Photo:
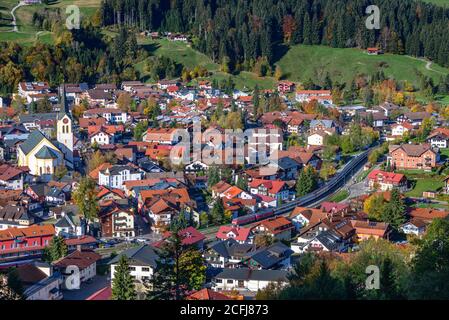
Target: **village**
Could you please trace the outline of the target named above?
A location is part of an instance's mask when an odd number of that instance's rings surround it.
[[[271,90],[240,90],[221,88],[209,81],[199,81],[198,86],[189,86],[181,80],[161,80],[154,83],[127,81],[118,86],[111,83],[100,83],[93,86],[86,83],[66,84],[51,88],[47,82],[20,82],[15,95],[2,100],[0,138],[0,272],[13,274],[23,283],[23,295],[29,300],[106,300],[111,298],[116,277],[125,256],[139,300],[152,290],[152,281],[159,267],[160,250],[176,230],[181,238],[183,248],[192,248],[200,254],[204,276],[185,297],[191,300],[254,299],[259,291],[274,283],[286,284],[295,263],[305,254],[328,254],[348,259],[358,251],[362,242],[383,239],[403,248],[423,236],[432,220],[449,216],[449,129],[445,118],[430,108],[413,111],[389,101],[369,107],[360,104],[339,106],[334,103],[332,90],[306,90],[297,83],[282,80]],[[179,130],[192,138],[197,125],[201,125],[200,151],[214,154],[216,162],[207,161],[180,142]],[[249,130],[240,150],[224,136],[230,129]],[[67,270],[74,265],[79,269],[79,284]],[[189,163],[175,162],[181,153],[189,154]],[[232,158],[222,162],[225,154]]]

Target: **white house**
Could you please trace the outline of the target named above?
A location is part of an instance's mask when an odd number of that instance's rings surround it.
[[[112,259],[109,263],[111,267],[111,286],[114,279],[116,269],[119,263],[121,255],[125,255],[127,257],[129,266],[130,274],[134,279],[136,283],[138,283],[145,288],[149,288],[149,282],[151,279],[157,266],[158,257],[154,250],[150,246],[146,245],[142,245],[136,248],[132,248],[124,251],[119,255]],[[137,288],[138,290],[141,288]]]
[[[124,185],[122,184],[126,181],[138,180],[142,180],[143,176],[144,176],[144,172],[137,168],[127,165],[114,165],[111,167],[100,171],[98,177],[98,184],[111,188],[115,188],[119,189],[124,190]]]
[[[216,291],[226,290],[227,291],[234,290],[246,292],[256,292],[261,289],[264,289],[269,283],[280,283],[284,285],[288,283],[287,275],[287,271],[283,270],[253,270],[246,268],[238,268],[234,269],[226,268],[212,279],[212,288]]]
[[[90,139],[91,145],[94,145],[95,143],[98,145],[105,145],[112,144],[114,139],[114,135],[103,130],[98,130],[98,131],[90,135]]]
[[[72,274],[71,268],[74,266],[78,268],[79,272],[79,284],[83,283],[96,276],[96,262],[101,259],[101,256],[93,251],[89,250],[84,250],[82,251],[76,250],[68,255],[54,262],[53,263],[54,268],[62,274],[63,278],[62,285],[63,289],[80,289],[76,287],[77,283],[77,279],[71,276]]]
[[[76,215],[72,213],[65,213],[63,210],[61,213],[61,218],[56,222],[55,226],[55,230],[56,234],[66,237],[81,236],[85,235],[85,228],[86,230],[85,221],[81,217]]]
[[[26,99],[28,104],[29,103],[30,103],[37,100],[45,95],[50,93],[50,88],[47,82],[20,82],[18,85],[18,92],[19,96]]]

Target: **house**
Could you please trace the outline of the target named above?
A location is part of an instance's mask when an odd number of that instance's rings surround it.
[[[159,258],[157,254],[150,246],[146,245],[140,245],[140,246],[125,250],[111,260],[109,263],[111,267],[111,287],[113,282],[115,274],[115,270],[117,267],[121,256],[124,255],[128,259],[128,263],[131,277],[132,277],[137,285],[136,288],[137,291],[147,291],[150,287],[150,283],[149,283],[152,278],[154,271],[157,267],[157,261]]]
[[[278,201],[285,201],[289,199],[289,190],[286,182],[278,180],[253,179],[249,184],[250,194],[260,195],[267,196],[275,198]]]
[[[427,143],[429,143],[430,144],[432,148],[448,148],[449,144],[449,128],[436,128],[427,138]]]
[[[89,250],[76,250],[64,257],[57,260],[52,263],[55,270],[61,273],[63,277],[63,289],[73,290],[74,289],[80,289],[75,287],[76,281],[72,276],[73,266],[77,267],[79,272],[79,280],[81,284],[95,277],[97,273],[96,270],[96,265],[97,261],[101,259],[101,256],[93,251]]]
[[[279,283],[285,286],[288,282],[287,275],[289,274],[284,270],[255,270],[244,268],[234,269],[226,268],[221,272],[214,276],[212,282],[213,290],[218,291],[227,291],[236,290],[240,292],[256,292],[264,288],[271,283]]]
[[[17,259],[22,257],[35,256],[41,255],[44,248],[49,245],[50,241],[56,233],[53,225],[33,225],[25,228],[9,228],[5,230],[0,230],[0,261]]]
[[[376,47],[370,47],[366,49],[366,52],[370,55],[378,55],[382,53],[382,50]]]
[[[345,243],[342,241],[342,237],[333,229],[329,229],[315,234],[311,238],[306,241],[301,241],[302,239],[298,238],[298,241],[291,243],[291,248],[293,252],[301,254],[307,252],[339,252],[345,247]]]
[[[218,183],[211,187],[212,196],[213,198],[222,197],[225,191],[232,187],[231,185],[224,181],[219,181]]]
[[[308,146],[323,146],[325,141],[325,138],[335,133],[335,130],[331,130],[327,129],[326,130],[322,130],[316,131],[310,134],[307,138],[307,142]]]
[[[205,288],[200,290],[193,293],[186,297],[186,300],[232,300],[231,298],[224,294],[217,292],[214,291],[208,288]]]
[[[33,216],[34,215],[30,215],[28,209],[24,206],[16,204],[8,204],[0,207],[0,230],[2,230],[14,227],[19,228],[24,228],[28,227],[33,224],[34,224],[35,220]]]
[[[173,188],[175,189],[152,190],[141,190],[138,196],[138,209],[141,214],[148,215],[153,231],[160,232],[170,224],[173,218],[181,213],[184,214],[186,219],[189,220],[197,215],[196,208],[196,204],[191,199],[186,188]]]
[[[367,112],[361,112],[357,113],[357,114],[362,121],[366,124],[371,127],[376,128],[383,128],[388,118],[383,112],[380,112],[376,110],[372,111],[371,110]]]
[[[25,178],[28,171],[28,169],[20,167],[13,166],[6,164],[2,164],[0,167],[0,186],[2,186],[6,189],[13,190],[23,190]]]
[[[125,112],[119,109],[115,108],[92,108],[94,109],[89,109],[83,112],[83,118],[91,119],[95,119],[100,117],[106,119],[107,122],[111,124],[125,124],[128,120],[128,116],[127,112]]]
[[[105,186],[109,188],[124,190],[124,182],[129,181],[138,180],[142,180],[144,175],[143,171],[136,167],[131,165],[114,165],[98,172],[98,184],[101,186]]]
[[[98,214],[101,226],[101,231],[102,237],[127,238],[131,237],[135,237],[135,216],[132,208],[131,208],[126,204],[122,204],[115,201],[109,201],[108,203],[104,203],[100,206],[100,210]]]
[[[178,233],[182,240],[181,241],[182,245],[188,247],[188,246],[192,246],[198,249],[199,250],[203,250],[204,242],[206,238],[203,234],[193,227],[191,226],[188,227],[178,231]],[[164,240],[158,243],[155,247],[159,247],[164,242],[161,242],[163,241],[171,236],[171,232],[167,230],[163,235]]]
[[[281,242],[276,242],[267,247],[260,248],[254,253],[250,256],[248,260],[243,263],[250,269],[263,269],[267,270],[284,269],[290,267],[290,257],[293,252],[288,246]]]
[[[413,130],[413,126],[409,123],[408,122],[405,122],[401,123],[393,124],[391,127],[391,133],[392,139],[394,139],[399,138],[404,136],[404,134],[409,133]]]
[[[382,238],[384,239],[388,239],[391,232],[390,224],[382,222],[377,222],[366,220],[367,221],[357,220],[351,220],[351,223],[355,230],[357,239],[360,241],[367,240],[371,238],[378,239]]]
[[[61,212],[61,217],[55,224],[55,229],[56,235],[60,235],[67,238],[70,237],[74,237],[81,236],[85,235],[87,224],[83,217],[70,212],[67,213],[64,211]]]
[[[402,174],[390,172],[386,172],[381,170],[375,169],[368,174],[368,185],[371,191],[372,190],[387,191],[397,187],[402,193],[406,191],[408,186],[407,183],[407,178]]]
[[[419,219],[423,221],[428,223],[432,222],[432,220],[439,218],[443,219],[447,217],[449,213],[448,211],[439,210],[431,208],[410,208],[407,210],[407,214],[410,218],[415,219]]]
[[[74,238],[71,238],[65,239],[65,243],[67,246],[69,252],[80,249],[85,250],[92,250],[97,248],[98,246],[98,242],[94,237],[86,235],[85,235]]]
[[[425,221],[418,218],[412,218],[401,226],[401,229],[404,234],[410,234],[418,236],[420,236],[424,234],[426,230],[427,224]]]
[[[309,225],[314,225],[328,216],[326,212],[321,209],[310,208],[306,207],[296,207],[292,212],[289,217],[291,220],[297,231]]]
[[[260,222],[253,228],[253,232],[258,233],[265,233],[270,235],[274,238],[280,240],[290,240],[292,235],[292,230],[294,227],[291,221],[284,217],[281,216],[273,218],[267,219]]]
[[[421,125],[423,120],[427,118],[431,118],[432,116],[433,115],[427,112],[406,112],[398,117],[396,120],[397,123],[400,123],[407,122],[416,127]]]
[[[396,169],[415,169],[430,170],[435,167],[437,162],[439,158],[438,154],[433,150],[430,145],[426,144],[415,145],[413,144],[404,144],[400,145],[389,145],[389,155],[387,159],[392,167]]]
[[[26,300],[58,300],[62,299],[62,292],[60,291],[60,287],[62,280],[61,274],[57,272],[53,272],[52,266],[46,263],[35,261],[37,262],[29,262],[25,264],[21,264],[14,267],[16,274],[22,285],[24,292],[24,296]]]
[[[110,133],[105,130],[101,128],[100,129],[93,133],[89,135],[89,137],[91,145],[96,145],[94,144],[101,145],[106,145],[113,144],[114,142],[114,134]]]
[[[247,228],[232,226],[220,226],[216,234],[216,238],[220,240],[223,240],[232,239],[236,241],[241,244],[250,244],[253,242],[253,238],[251,230],[251,228]]]
[[[61,273],[55,272],[30,286],[25,289],[24,293],[23,293],[27,300],[60,300],[64,297],[61,290],[62,278]]]
[[[254,244],[243,243],[239,243],[233,239],[229,239],[222,241],[218,241],[211,243],[205,251],[203,255],[208,265],[214,268],[239,268],[244,266],[243,261],[246,261],[257,250]]]
[[[286,81],[280,81],[279,83],[278,81],[277,88],[278,92],[282,93],[283,94],[293,92],[295,89],[295,84],[294,82]]]
[[[39,99],[42,99],[45,95],[49,95],[50,93],[50,88],[47,82],[19,82],[18,87],[18,92],[19,96],[26,99],[27,103],[30,103]]]
[[[179,129],[173,128],[149,128],[144,134],[142,138],[143,141],[151,143],[155,143],[167,145],[173,145],[177,143],[178,139],[176,135],[176,131]]]
[[[313,100],[316,100],[317,102],[326,106],[329,106],[333,104],[332,95],[332,94],[330,90],[298,90],[295,97],[296,101],[301,103],[305,102],[309,102]]]

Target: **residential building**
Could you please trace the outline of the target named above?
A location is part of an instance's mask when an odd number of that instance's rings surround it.
[[[271,283],[279,283],[285,286],[288,282],[287,275],[289,274],[284,270],[255,270],[243,268],[233,269],[226,268],[212,279],[213,290],[218,291],[227,291],[236,290],[240,292],[256,292],[264,288]]]
[[[404,144],[400,145],[389,145],[389,155],[387,161],[389,161],[391,166],[396,169],[415,169],[430,170],[435,167],[437,162],[439,159],[439,155],[432,149],[430,145],[426,144],[415,145],[413,144]]]
[[[369,173],[367,178],[368,180],[368,185],[371,190],[386,191],[394,189],[392,188],[396,188],[403,192],[407,191],[408,186],[407,179],[404,174],[395,173],[391,172],[386,172],[381,170],[375,169]]]

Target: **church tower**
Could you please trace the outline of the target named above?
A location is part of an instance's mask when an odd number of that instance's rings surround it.
[[[57,123],[57,140],[59,143],[59,147],[64,154],[65,159],[70,162],[69,166],[73,164],[73,142],[74,138],[72,128],[72,119],[66,113],[58,114]]]

